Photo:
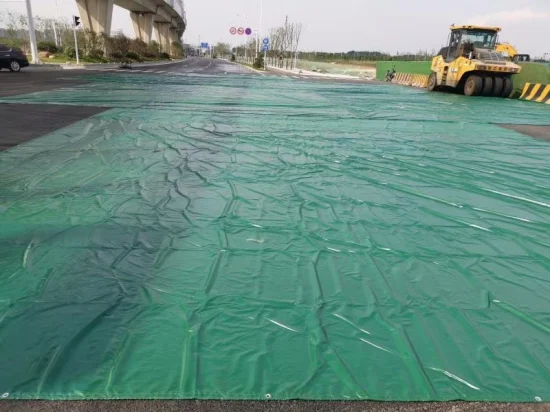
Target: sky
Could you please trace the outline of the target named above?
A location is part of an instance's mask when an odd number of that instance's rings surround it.
[[[500,39],[514,44],[520,52],[538,56],[550,53],[548,21],[550,21],[550,0],[462,0],[443,4],[428,0],[270,0],[263,0],[262,32],[283,24],[286,16],[292,21],[303,24],[300,50],[342,52],[353,50],[376,50],[394,53],[415,52],[419,50],[438,50],[447,40],[450,25],[470,23],[502,26]],[[183,41],[194,45],[199,41],[212,43],[229,42],[235,47],[243,42],[243,36],[232,36],[229,31],[231,26],[260,29],[261,0],[184,0],[188,24]],[[115,6],[112,28],[134,36],[128,12]],[[31,0],[35,15],[55,17],[56,0]],[[0,13],[7,9],[25,12],[25,3],[21,0],[0,0]],[[76,3],[72,0],[57,0],[60,5],[60,14],[67,17],[77,13]]]

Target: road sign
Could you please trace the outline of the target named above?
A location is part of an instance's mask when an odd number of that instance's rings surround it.
[[[269,42],[269,38],[264,38],[263,40],[263,44],[265,45],[269,45],[270,41]]]
[[[265,52],[269,50],[269,45],[265,44],[264,44],[262,48],[262,52],[263,51]]]
[[[250,28],[246,28],[245,33],[246,35],[250,35],[252,34],[252,30]]]
[[[235,35],[237,33],[237,29],[235,27],[231,27],[230,29],[230,33],[231,35]]]
[[[239,35],[243,35],[244,33],[244,29],[241,27],[239,27],[237,32],[238,32]]]
[[[201,48],[203,49],[207,49],[209,48],[209,44],[205,42],[201,43]]]

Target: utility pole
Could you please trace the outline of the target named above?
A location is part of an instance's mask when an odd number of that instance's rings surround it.
[[[26,0],[27,13],[29,29],[29,33],[31,46],[32,58],[32,62],[35,64],[39,64],[40,62],[38,54],[36,39],[33,16],[32,13],[31,0]]]

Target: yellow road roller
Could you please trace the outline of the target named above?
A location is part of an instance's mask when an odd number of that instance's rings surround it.
[[[521,72],[521,67],[505,57],[501,52],[497,50],[499,27],[490,27],[470,25],[453,26],[453,24],[447,46],[442,48],[438,55],[432,60],[431,72],[428,82],[428,90],[433,91],[443,88],[453,88],[469,96],[483,96],[508,97],[512,93],[513,87],[512,76]]]

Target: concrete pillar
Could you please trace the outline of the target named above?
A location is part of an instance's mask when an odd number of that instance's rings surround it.
[[[170,48],[171,52],[170,53],[171,55],[175,55],[176,54],[176,50],[172,50],[175,48],[171,45],[175,42],[180,43],[180,38],[179,34],[178,29],[174,28],[171,28],[169,33],[170,43]]]
[[[154,22],[154,25],[156,37],[160,46],[161,51],[170,54],[171,47],[170,44],[170,31],[171,23],[165,22]]]
[[[170,31],[170,43],[176,42],[180,42],[180,38],[179,36],[178,29],[174,28],[171,28]]]
[[[131,11],[130,14],[134,29],[136,39],[139,39],[148,44],[152,40],[153,20],[153,13],[135,12]]]
[[[104,33],[110,36],[114,0],[76,0],[80,15],[84,28],[92,31],[96,33]]]

